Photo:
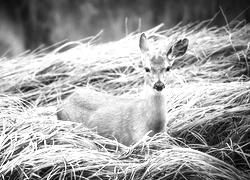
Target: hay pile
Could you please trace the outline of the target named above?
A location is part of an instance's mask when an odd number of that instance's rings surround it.
[[[160,31],[160,26],[146,32],[151,42],[154,51],[165,51],[178,38],[187,37],[190,41],[188,52],[182,61],[176,61],[170,74],[167,98],[168,126],[168,133],[160,134],[151,138],[145,137],[139,142],[131,147],[127,147],[115,141],[103,138],[80,124],[57,121],[55,115],[56,110],[55,105],[74,91],[77,86],[88,86],[93,89],[115,95],[130,96],[136,96],[141,90],[142,74],[138,43],[139,33],[132,34],[119,41],[106,44],[96,44],[96,37],[81,41],[67,43],[48,53],[44,51],[35,52],[10,59],[1,58],[0,93],[4,94],[0,98],[0,174],[3,179],[145,179],[246,179],[250,179],[250,97],[249,65],[250,55],[250,25],[242,23],[235,23],[221,28],[209,27],[207,22],[192,24],[182,27],[178,26],[170,30]],[[77,45],[69,50],[63,50],[68,46]]]

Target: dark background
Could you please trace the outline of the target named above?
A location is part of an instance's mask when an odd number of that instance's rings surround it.
[[[0,56],[4,54],[8,56],[15,55],[28,49],[32,50],[41,45],[48,46],[63,40],[78,40],[95,35],[103,29],[104,31],[101,36],[100,42],[114,41],[124,37],[126,33],[130,33],[137,30],[142,31],[155,27],[161,23],[165,24],[164,29],[170,28],[181,22],[181,25],[197,21],[207,20],[215,17],[210,26],[222,26],[236,18],[239,21],[245,20],[247,24],[250,20],[250,0],[0,0]],[[223,12],[226,17],[224,19]]]

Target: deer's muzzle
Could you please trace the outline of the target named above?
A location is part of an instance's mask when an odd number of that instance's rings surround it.
[[[165,87],[164,83],[163,83],[159,80],[154,84],[153,89],[156,89],[158,91],[162,91]]]

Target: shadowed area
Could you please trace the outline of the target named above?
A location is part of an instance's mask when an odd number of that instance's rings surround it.
[[[120,1],[112,0],[108,1],[100,0],[60,0],[56,1],[44,0],[28,0],[24,1],[16,0],[1,0],[0,5],[0,41],[8,46],[0,46],[1,56],[5,51],[9,56],[18,54],[26,50],[33,50],[42,45],[46,47],[62,41],[66,41],[77,40],[96,35],[102,30],[104,30],[100,38],[100,42],[105,42],[118,40],[133,32],[138,31],[142,32],[158,25],[164,23],[166,29],[174,27],[178,23],[185,25],[189,23],[211,19],[215,19],[211,22],[211,26],[221,26],[235,19],[240,21],[244,20],[250,22],[249,0],[229,0],[225,1],[217,0],[191,0],[187,1],[183,0],[143,0],[134,0]]]

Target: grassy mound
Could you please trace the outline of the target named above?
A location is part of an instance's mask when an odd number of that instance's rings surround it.
[[[20,97],[37,105],[42,105],[55,102],[62,97],[64,97],[73,92],[76,87],[89,85],[94,89],[116,95],[120,95],[125,93],[132,94],[137,93],[142,80],[140,52],[138,45],[139,34],[132,34],[119,41],[106,44],[95,45],[95,37],[87,42],[72,42],[64,44],[50,53],[42,52],[37,52],[7,60],[1,58],[1,68],[0,85],[2,94],[14,95]],[[155,51],[167,51],[171,44],[180,38],[187,37],[190,41],[187,54],[182,61],[176,61],[169,79],[171,85],[174,86],[188,82],[228,82],[242,80],[247,81],[249,78],[249,58],[250,45],[249,41],[250,37],[250,26],[239,23],[231,27],[211,28],[207,28],[205,22],[198,24],[193,24],[164,31],[159,31],[161,25],[145,33],[149,37],[151,42],[151,48]],[[75,45],[76,47],[61,53],[65,47]]]
[[[234,24],[219,28],[214,27],[208,28],[207,22],[181,27],[176,27],[170,30],[160,31],[160,26],[146,32],[151,42],[154,51],[166,51],[173,42],[179,38],[185,37],[189,38],[190,42],[187,55],[180,61],[176,61],[169,77],[168,93],[166,94],[168,118],[168,132],[150,138],[146,136],[140,141],[132,146],[128,147],[111,140],[102,137],[80,124],[68,122],[57,121],[55,116],[56,110],[55,105],[70,94],[79,86],[85,86],[115,95],[135,96],[139,92],[143,74],[141,70],[140,53],[138,45],[139,34],[132,34],[119,41],[97,45],[95,41],[96,37],[82,41],[67,43],[48,53],[44,51],[35,52],[10,59],[1,58],[0,92],[5,95],[0,95],[0,174],[3,179],[125,179],[242,179],[250,179],[250,139],[250,99],[249,63],[250,57],[250,25],[242,23]],[[67,50],[63,49],[72,45],[76,46]]]

